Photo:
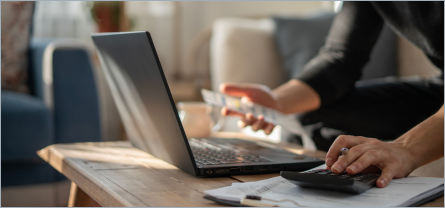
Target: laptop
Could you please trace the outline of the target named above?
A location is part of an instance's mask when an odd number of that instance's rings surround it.
[[[238,139],[206,138],[187,138],[182,125],[173,99],[150,33],[146,31],[140,32],[108,33],[93,34],[92,39],[97,49],[105,76],[125,128],[128,138],[134,146],[159,158],[194,176],[205,177],[278,172],[285,170],[290,171],[303,171],[321,165],[324,161],[308,156],[295,154],[264,142],[256,142]]]

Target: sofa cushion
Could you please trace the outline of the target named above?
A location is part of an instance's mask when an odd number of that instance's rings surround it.
[[[35,152],[49,145],[54,143],[53,132],[53,125],[50,112],[43,102],[43,101],[28,95],[2,90],[1,97],[1,139],[2,137],[1,153],[2,161],[9,160],[23,160],[39,158]]]
[[[101,132],[99,108],[98,97],[92,66],[89,58],[89,54],[83,49],[59,49],[54,51],[53,56],[53,74],[54,80],[53,84],[54,104],[54,122],[55,134],[54,132],[55,143],[91,142],[97,142],[101,141]]]
[[[320,49],[324,44],[333,20],[336,14],[326,13],[319,13],[305,18],[289,17],[274,17],[275,27],[274,38],[281,56],[283,64],[289,79],[294,77],[301,72],[303,68],[311,59],[317,55]],[[370,62],[364,67],[363,71],[362,80],[379,78],[393,75],[397,75],[396,39],[396,35],[385,25],[375,46],[371,55]]]
[[[263,84],[271,88],[277,87],[286,81],[285,72],[281,64],[278,50],[273,38],[274,23],[271,18],[263,19],[255,19],[232,17],[225,17],[216,20],[213,26],[212,36],[210,44],[210,49],[212,88],[215,92],[219,90],[219,84],[224,82],[245,83],[256,83]]]
[[[50,183],[67,179],[49,164],[41,159],[37,160],[15,161],[2,161],[1,168],[2,166],[1,178],[2,182],[1,187],[15,186],[37,184]]]

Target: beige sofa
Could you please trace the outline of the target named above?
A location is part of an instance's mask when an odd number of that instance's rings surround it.
[[[240,83],[251,82],[264,84],[272,88],[274,88],[285,82],[284,77],[284,72],[279,55],[278,50],[273,39],[273,31],[275,26],[271,18],[255,19],[228,17],[219,19],[214,22],[210,44],[210,65],[212,86],[213,90],[218,89],[219,84],[223,82],[236,82]],[[409,76],[418,75],[424,77],[429,77],[438,74],[439,70],[434,66],[431,63],[421,51],[410,43],[403,39],[399,38],[398,43],[398,54],[399,76]],[[417,70],[421,67],[421,71]]]
[[[226,17],[215,21],[211,30],[205,34],[210,38],[209,59],[212,89],[217,91],[219,84],[224,82],[247,83],[258,83],[263,84],[273,89],[286,81],[285,74],[279,55],[277,47],[273,39],[274,23],[271,18],[248,18]],[[401,77],[418,75],[426,78],[440,73],[438,69],[434,66],[431,63],[421,51],[410,43],[403,39],[398,38],[398,73]],[[429,164],[414,171],[412,175],[438,177],[443,177],[444,173],[443,158],[442,159]],[[239,131],[236,125],[237,118],[227,118],[225,131]],[[278,138],[268,138],[262,133],[255,133],[260,137],[271,140],[275,140]],[[245,133],[256,134],[251,131],[244,129]],[[208,62],[207,58],[204,55],[203,61]],[[417,70],[421,67],[421,71]]]

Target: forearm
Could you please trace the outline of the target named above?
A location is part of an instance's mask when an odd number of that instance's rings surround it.
[[[286,114],[303,112],[310,111],[314,110],[319,108],[321,103],[320,98],[316,91],[309,86],[305,83],[296,79],[293,79],[272,91],[278,104],[278,110]]]
[[[409,131],[393,142],[401,145],[407,148],[412,156],[412,160],[414,164],[414,168],[417,168],[428,163],[438,159],[444,156],[444,106],[442,106],[440,110],[436,113]]]

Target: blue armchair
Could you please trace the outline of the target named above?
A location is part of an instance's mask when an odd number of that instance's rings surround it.
[[[27,95],[4,90],[1,94],[1,147],[2,171],[1,175],[2,187],[56,182],[65,179],[57,171],[38,157],[36,151],[54,143],[93,142],[101,141],[101,127],[100,123],[98,94],[90,57],[87,48],[82,42],[69,39],[41,40],[33,39],[30,45],[30,59],[29,74],[31,95]]]

